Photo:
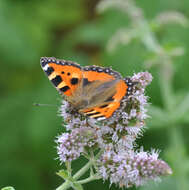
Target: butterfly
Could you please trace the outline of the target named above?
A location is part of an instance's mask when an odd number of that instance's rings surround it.
[[[48,77],[48,78],[59,92],[78,112],[87,116],[98,120],[102,120],[110,118],[116,110],[120,109],[122,99],[127,98],[132,92],[132,88],[133,84],[130,78],[123,78],[118,72],[114,71],[110,68],[106,68],[97,66],[87,66],[83,67],[76,63],[71,61],[57,59],[53,57],[42,57],[40,60],[41,67]]]

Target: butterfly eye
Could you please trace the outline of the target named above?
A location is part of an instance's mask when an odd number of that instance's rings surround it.
[[[65,72],[63,71],[60,73],[65,74]]]
[[[68,72],[67,75],[70,76],[70,72]]]

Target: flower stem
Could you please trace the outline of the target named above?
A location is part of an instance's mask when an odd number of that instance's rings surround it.
[[[69,175],[70,177],[72,172],[71,166],[71,162],[67,161],[65,164]]]
[[[156,37],[152,31],[149,24],[144,17],[143,14],[142,10],[136,6],[134,0],[129,0],[131,1],[127,1],[126,12],[130,17],[133,23],[135,24],[136,28],[140,28],[141,35],[141,39],[143,43],[148,50],[153,52],[158,55],[161,59],[161,62],[159,74],[161,91],[163,102],[167,111],[171,112],[174,105],[174,99],[172,87],[173,70],[171,57],[167,54],[162,46],[161,46]]]
[[[167,112],[171,113],[169,112],[173,111],[174,103],[174,95],[172,87],[172,82],[173,74],[173,69],[171,61],[171,59],[169,58],[166,63],[166,60],[164,60],[164,64],[161,64],[159,74],[159,79],[161,91],[162,96],[163,100],[163,103]]]
[[[94,165],[96,159],[100,156],[102,152],[100,150],[96,155],[95,157],[94,157],[82,168],[73,176],[73,181],[74,179],[76,183],[77,178],[78,179],[88,171],[92,165]],[[68,180],[66,180],[63,184],[59,186],[56,190],[65,190],[71,187],[71,182]],[[94,176],[90,176],[90,177],[83,180],[80,180],[79,183],[81,184],[86,183],[93,180],[99,179],[101,178],[96,175],[92,175]]]
[[[83,180],[80,180],[76,182],[79,184],[84,184],[89,182],[92,181],[96,180],[101,179],[101,177],[97,175],[93,175]]]
[[[73,177],[74,180],[76,180],[80,178],[90,167],[92,163],[90,160],[86,165],[77,172]],[[70,186],[71,188],[71,184],[70,181],[66,180],[63,184],[56,189],[57,190],[65,190],[69,188]]]

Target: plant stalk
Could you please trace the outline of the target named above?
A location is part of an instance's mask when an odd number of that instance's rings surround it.
[[[90,167],[92,164],[92,163],[90,160],[86,165],[77,172],[73,177],[74,181],[75,180],[79,179],[82,175],[86,173],[86,172]],[[71,188],[71,182],[67,180],[65,182],[57,188],[55,189],[58,190],[65,190],[69,188],[70,186]]]

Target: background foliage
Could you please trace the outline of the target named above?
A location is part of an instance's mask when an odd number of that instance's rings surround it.
[[[55,189],[62,181],[55,174],[61,167],[58,160],[54,160],[57,156],[54,142],[55,136],[63,131],[61,124],[61,118],[57,116],[57,110],[61,99],[44,74],[39,65],[39,59],[43,56],[51,56],[76,61],[82,65],[97,64],[95,65],[111,66],[126,76],[132,75],[133,73],[146,70],[143,63],[153,56],[137,38],[128,45],[120,45],[111,52],[107,52],[107,43],[119,28],[126,28],[130,21],[126,14],[116,9],[109,9],[100,14],[95,10],[99,0],[79,0],[75,1],[65,0],[29,0],[20,0],[16,1],[10,0],[0,0],[0,63],[1,67],[0,82],[0,122],[1,135],[0,142],[0,188],[9,185],[13,186],[18,190],[48,190]],[[157,185],[151,184],[141,188],[141,190],[160,189],[185,190],[189,189],[189,131],[188,127],[189,121],[189,75],[189,65],[187,61],[189,57],[189,26],[182,27],[177,24],[171,24],[162,28],[152,27],[153,31],[161,45],[168,49],[181,45],[185,50],[185,54],[179,57],[174,57],[171,62],[174,74],[171,82],[173,94],[171,99],[175,101],[175,105],[168,112],[159,81],[160,74],[158,66],[148,69],[154,75],[154,80],[148,89],[147,94],[152,105],[149,113],[152,117],[147,124],[147,129],[142,138],[137,141],[147,149],[154,148],[162,150],[160,156],[170,164],[174,172],[171,177],[163,179],[162,183]],[[160,0],[152,2],[148,0],[137,0],[135,4],[143,10],[145,18],[150,22],[162,11],[176,10],[180,12],[189,18],[189,0]],[[110,184],[99,181],[85,185],[85,189],[108,189]],[[44,107],[33,107],[34,102],[52,104],[58,106]],[[75,162],[75,168],[80,168],[84,161],[80,159]],[[118,189],[112,185],[111,190]],[[181,117],[177,115],[182,112]]]

